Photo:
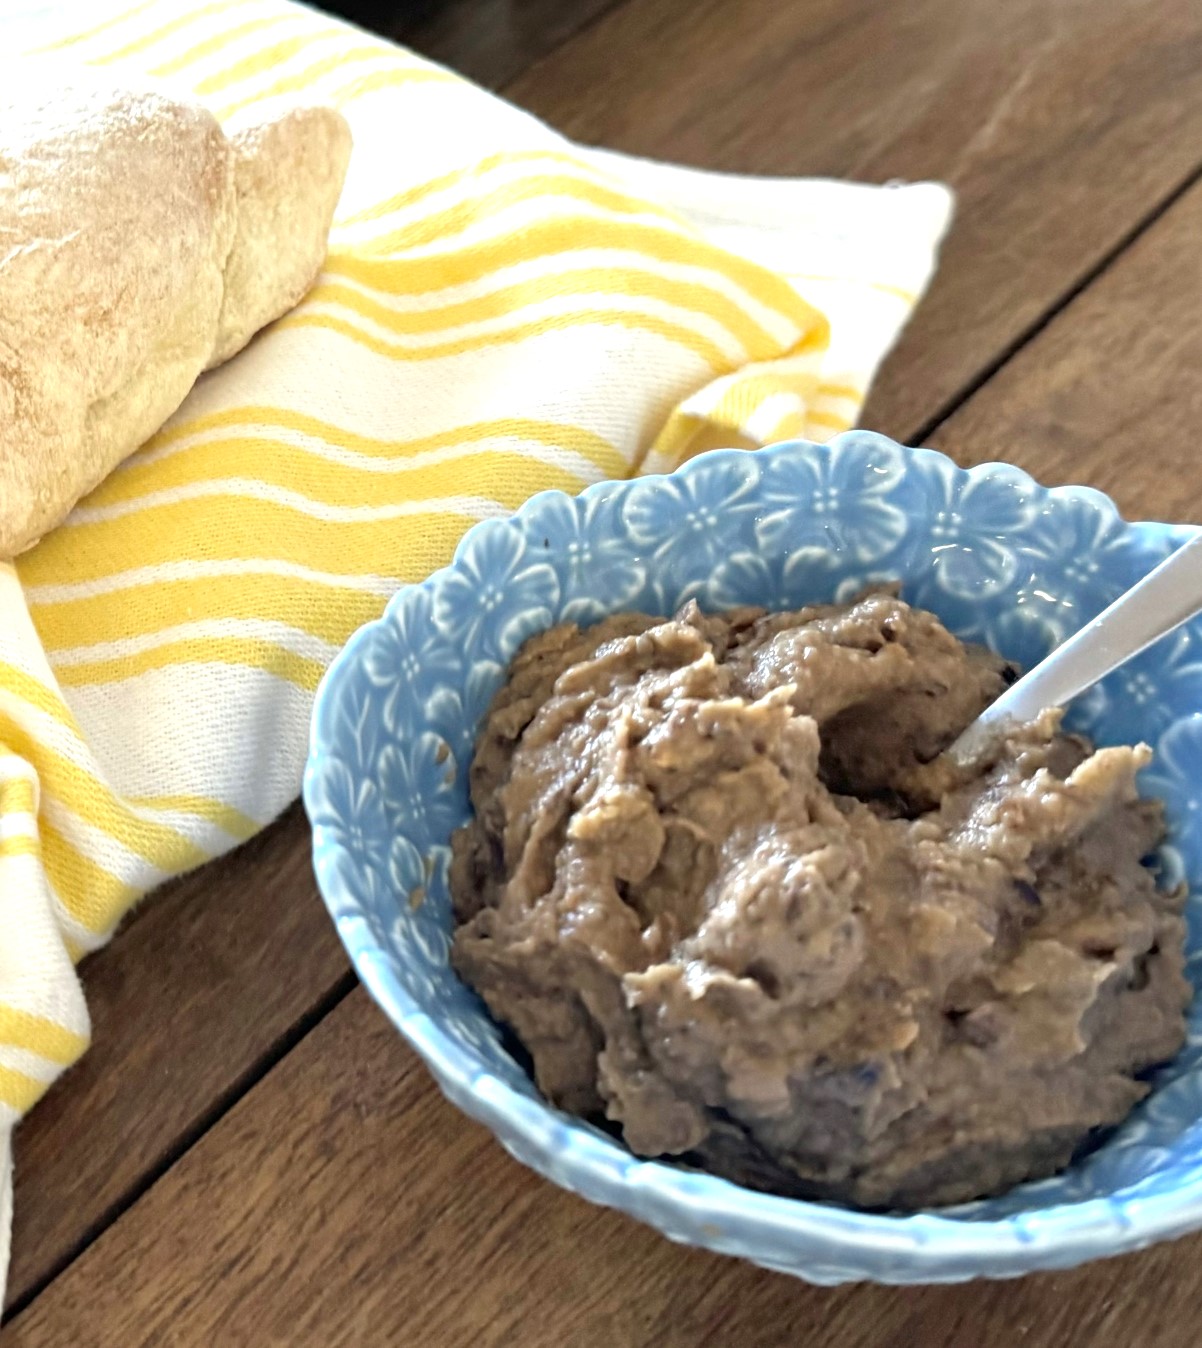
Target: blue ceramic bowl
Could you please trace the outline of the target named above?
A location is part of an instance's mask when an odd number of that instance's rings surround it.
[[[905,1216],[877,1215],[761,1194],[683,1167],[637,1159],[605,1133],[550,1108],[509,1053],[484,1006],[449,969],[448,838],[468,815],[467,770],[478,725],[516,650],[530,634],[566,619],[586,624],[625,608],[668,615],[690,597],[713,609],[750,602],[777,608],[848,597],[871,579],[899,578],[908,601],[933,609],[954,632],[1027,664],[1034,662],[1192,535],[1185,527],[1122,521],[1109,499],[1091,489],[1042,487],[1018,469],[998,463],[964,471],[936,452],[909,450],[877,435],[851,432],[824,446],[793,442],[760,452],[721,451],[701,456],[672,476],[595,485],[578,497],[541,493],[511,519],[484,522],[468,532],[449,567],[396,595],[382,618],[359,630],[333,664],[317,696],[304,795],[313,826],[316,876],[346,949],[368,990],[426,1062],[449,1099],[489,1127],[512,1154],[558,1184],[648,1222],[670,1237],[826,1284],[866,1278],[895,1283],[947,1281],[1064,1267],[1202,1227],[1202,1007],[1194,1005],[1187,1047],[1156,1079],[1154,1092],[1102,1147],[1059,1176],[972,1205]],[[1195,623],[1160,643],[1073,707],[1071,722],[1104,743],[1145,740],[1158,751],[1142,788],[1167,800],[1171,837],[1160,858],[1166,873],[1190,881],[1191,976],[1202,980],[1202,624]]]

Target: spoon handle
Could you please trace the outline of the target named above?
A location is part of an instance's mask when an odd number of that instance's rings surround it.
[[[987,738],[1006,723],[1022,724],[1049,707],[1064,706],[1067,702],[1202,610],[1202,535],[1201,531],[1013,684],[965,730],[948,751],[956,761],[969,761]]]

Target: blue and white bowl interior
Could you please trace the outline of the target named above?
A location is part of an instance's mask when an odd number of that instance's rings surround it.
[[[450,567],[396,595],[382,618],[359,631],[334,663],[318,695],[305,791],[320,887],[351,959],[371,993],[425,1060],[451,1101],[490,1127],[514,1156],[564,1186],[650,1222],[669,1236],[828,1284],[862,1277],[895,1282],[944,1281],[1069,1265],[1202,1226],[1202,1010],[1194,1004],[1187,1047],[1155,1077],[1155,1091],[1110,1139],[1062,1175],[971,1205],[905,1217],[875,1215],[759,1194],[682,1167],[636,1159],[603,1132],[549,1108],[504,1046],[495,1022],[449,968],[448,840],[468,815],[467,772],[478,726],[518,647],[532,634],[564,619],[586,624],[630,608],[668,616],[691,597],[710,610],[751,602],[776,609],[850,597],[870,580],[901,579],[906,600],[934,610],[953,631],[1030,666],[1192,535],[1191,528],[1123,521],[1108,498],[1087,488],[1046,489],[1014,467],[994,464],[963,471],[939,453],[906,449],[878,435],[852,432],[824,446],[793,442],[760,452],[721,451],[698,457],[672,476],[596,485],[577,498],[549,492],[533,498],[514,518],[481,523],[465,536]],[[1165,875],[1189,882],[1190,973],[1197,987],[1202,969],[1202,627],[1194,622],[1128,665],[1071,708],[1070,723],[1103,743],[1146,741],[1157,750],[1141,789],[1166,799],[1171,836],[1159,859]]]

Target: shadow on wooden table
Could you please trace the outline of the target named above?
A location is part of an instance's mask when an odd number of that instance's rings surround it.
[[[490,87],[500,86],[616,4],[618,0],[319,0],[318,7],[417,50]]]

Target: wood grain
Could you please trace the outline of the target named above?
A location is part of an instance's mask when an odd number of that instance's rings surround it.
[[[239,851],[162,889],[120,932],[114,945],[87,962],[84,972],[95,1045],[50,1093],[16,1135],[15,1219],[8,1303],[21,1301],[110,1212],[123,1206],[145,1181],[288,1041],[316,1005],[350,985],[349,967],[317,894],[309,860],[307,824],[296,807],[282,821]]]
[[[766,0],[632,0],[510,85],[505,93],[579,139],[655,157],[744,172],[829,175],[870,180],[941,178],[955,186],[960,204],[935,283],[876,384],[863,423],[910,440],[1075,286],[1202,162],[1202,7],[1189,0],[927,0],[813,0],[802,5]]]
[[[731,1260],[673,1245],[639,1224],[562,1192],[511,1161],[488,1135],[441,1099],[422,1067],[358,989],[0,1336],[4,1348],[160,1344],[404,1344],[408,1348],[519,1345],[523,1348],[619,1348],[822,1344],[824,1348],[1015,1348],[1047,1348],[1096,1343],[1195,1348],[1196,1309],[1202,1289],[1202,1236],[1066,1274],[948,1288],[898,1289],[863,1286],[823,1290]]]
[[[1048,483],[1081,482],[1111,494],[1126,517],[1202,522],[1202,454],[1199,450],[1202,404],[1202,185],[1191,189],[1096,282],[1086,290],[931,438],[933,443],[966,464],[996,459],[1012,461]]]

